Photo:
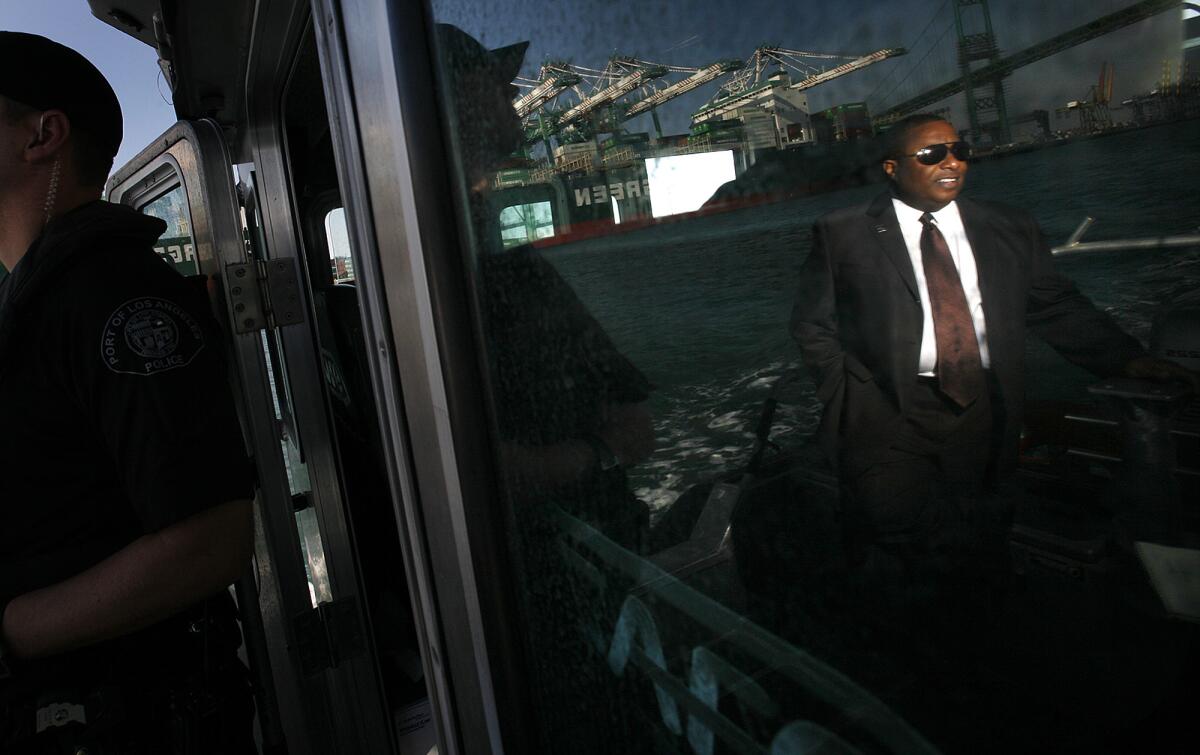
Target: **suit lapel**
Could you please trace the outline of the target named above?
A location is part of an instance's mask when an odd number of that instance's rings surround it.
[[[914,298],[919,296],[916,280],[908,250],[901,232],[890,193],[885,193],[876,197],[867,210],[870,232],[884,254],[894,267]]]

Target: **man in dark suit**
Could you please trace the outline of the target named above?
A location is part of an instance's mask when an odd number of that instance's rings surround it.
[[[989,488],[1015,466],[1022,413],[1025,333],[1032,330],[1067,358],[1098,375],[1196,379],[1179,365],[1153,358],[1054,269],[1048,245],[1032,216],[1013,207],[959,197],[969,167],[969,149],[949,123],[931,114],[908,118],[890,130],[884,167],[892,189],[865,205],[835,211],[815,223],[812,250],[804,264],[791,327],[825,408],[818,435],[839,473],[849,531],[857,545],[881,546],[909,564],[955,528],[977,531]]]

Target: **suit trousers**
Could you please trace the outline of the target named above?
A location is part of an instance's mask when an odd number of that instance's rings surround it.
[[[868,541],[920,547],[936,543],[941,537],[965,524],[977,523],[983,514],[979,509],[994,476],[993,465],[1004,420],[1002,400],[989,370],[988,392],[963,409],[941,394],[934,378],[919,377],[910,405],[891,444],[859,475],[843,482],[850,495],[847,511],[854,525]]]
[[[842,509],[845,540],[858,598],[895,640],[906,645],[905,654],[956,666],[975,650],[978,636],[993,619],[1001,601],[1008,568],[1006,499],[994,494],[995,461],[1004,422],[1003,401],[989,371],[989,392],[964,409],[942,395],[933,379],[919,379],[913,400],[890,446],[858,477],[842,480]]]

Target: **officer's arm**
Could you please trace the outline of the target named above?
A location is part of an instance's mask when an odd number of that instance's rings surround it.
[[[585,438],[573,438],[558,443],[539,446],[523,445],[511,442],[500,444],[500,457],[502,471],[513,486],[527,485],[554,488],[578,482],[593,474],[603,460],[599,459],[597,449]],[[616,404],[605,407],[603,425],[594,435],[608,449],[623,467],[630,467],[648,458],[655,448],[655,440],[652,416],[645,402]]]
[[[253,546],[251,502],[238,499],[213,507],[137,540],[87,570],[64,581],[14,598],[3,613],[2,633],[10,653],[20,660],[54,655],[134,632],[171,616],[228,586],[245,571]]]

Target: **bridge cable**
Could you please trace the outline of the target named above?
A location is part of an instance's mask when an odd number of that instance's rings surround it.
[[[953,28],[953,24],[948,24],[941,35],[921,58],[915,62],[906,75],[906,77],[916,72],[917,67],[921,66],[936,49],[937,51],[939,44],[949,31]],[[898,82],[887,92],[883,99],[890,96],[901,84],[908,83],[907,77],[904,81]]]
[[[929,21],[913,42],[907,49],[915,51],[921,40],[937,20],[941,17],[942,11],[948,4],[950,0],[944,0],[942,4],[932,15]],[[889,78],[899,71],[901,66],[897,65],[890,68],[888,73],[864,99],[870,100]],[[919,61],[908,69],[910,73],[921,62]],[[895,88],[893,86],[893,90],[889,90],[889,95]]]

